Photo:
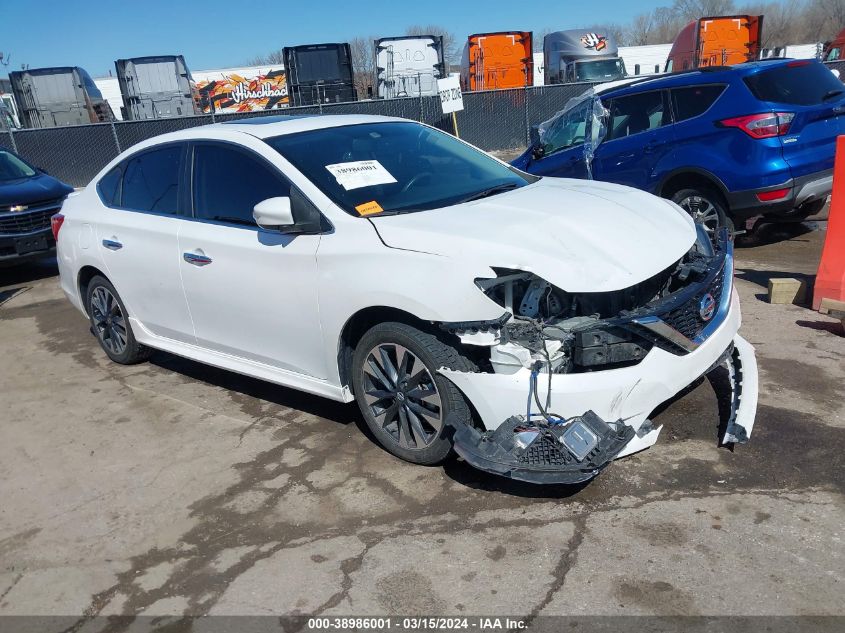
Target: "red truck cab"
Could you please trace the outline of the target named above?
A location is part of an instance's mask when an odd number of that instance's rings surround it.
[[[703,17],[686,25],[677,36],[670,51],[664,71],[673,72],[708,66],[726,66],[755,60],[759,57],[763,16],[737,15],[733,16]]]
[[[845,56],[845,28],[830,42],[827,42],[824,47],[822,57],[822,61],[837,61],[843,59]]]

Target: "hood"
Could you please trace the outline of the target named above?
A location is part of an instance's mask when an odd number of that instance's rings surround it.
[[[64,197],[73,191],[73,188],[46,174],[40,173],[32,177],[10,181],[0,181],[0,206],[5,206],[21,204],[25,205]]]
[[[477,201],[444,208],[401,215],[370,218],[384,243],[389,247],[430,253],[493,267],[531,271],[566,292],[598,292],[620,290],[641,282],[675,263],[691,248],[696,238],[694,224],[688,215],[667,201],[636,189],[595,181],[544,178],[532,185]]]

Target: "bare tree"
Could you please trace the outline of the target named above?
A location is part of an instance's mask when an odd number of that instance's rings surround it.
[[[625,41],[632,46],[641,46],[651,44],[651,39],[653,35],[654,23],[652,11],[646,13],[638,14],[632,21],[627,30]]]
[[[369,98],[370,92],[374,85],[375,64],[374,49],[376,36],[367,36],[365,37],[356,37],[349,42],[350,46],[351,59],[353,67],[353,83],[359,99]]]
[[[463,45],[463,41],[458,41],[453,32],[440,25],[431,24],[427,25],[415,25],[409,26],[406,30],[406,35],[424,35],[443,36],[444,55],[447,68],[452,64],[459,62]]]
[[[246,65],[251,66],[282,65],[284,62],[283,51],[281,48],[264,55],[258,55],[247,60]]]
[[[836,35],[845,25],[845,0],[809,0],[805,6],[802,23],[804,39],[810,41],[827,41],[833,39]]]
[[[802,38],[798,23],[800,19],[799,10],[799,5],[795,3],[767,2],[757,2],[743,5],[737,9],[738,13],[752,15],[763,15],[764,19],[762,32],[761,47],[770,49],[800,42]]]
[[[555,30],[547,27],[542,29],[538,31],[533,31],[533,44],[532,46],[533,52],[543,52],[544,40],[545,36],[555,32]]]
[[[733,0],[675,0],[671,8],[677,17],[687,22],[708,16],[729,15],[735,13],[735,6]]]

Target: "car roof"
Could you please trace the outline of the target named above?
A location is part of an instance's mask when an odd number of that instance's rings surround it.
[[[249,117],[230,121],[198,126],[159,135],[144,140],[128,148],[110,162],[95,179],[96,180],[127,157],[139,152],[167,143],[206,140],[233,140],[238,133],[261,139],[314,130],[371,123],[402,122],[415,122],[404,118],[369,115],[344,114],[340,115],[310,115],[292,114]]]
[[[338,115],[312,114],[296,114],[286,115],[279,115],[251,117],[193,128],[193,131],[215,129],[242,132],[263,139],[288,134],[319,129],[369,123],[406,121],[399,118],[374,115],[342,114]]]
[[[777,58],[751,62],[730,66],[715,66],[676,72],[654,76],[636,77],[594,86],[597,95],[605,96],[678,86],[684,86],[705,83],[715,83],[726,81],[732,77],[743,77],[757,72],[761,70],[787,64],[796,60],[789,58]],[[805,60],[811,62],[816,60]]]

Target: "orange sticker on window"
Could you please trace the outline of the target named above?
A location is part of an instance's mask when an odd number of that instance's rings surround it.
[[[366,216],[379,213],[383,211],[383,208],[375,201],[371,201],[362,204],[355,207],[356,211],[362,216]]]

